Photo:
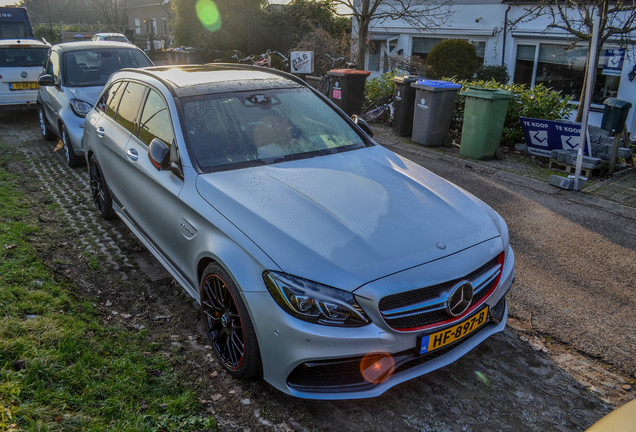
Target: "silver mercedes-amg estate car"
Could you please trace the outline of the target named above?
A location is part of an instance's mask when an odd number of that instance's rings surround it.
[[[346,399],[378,396],[393,386],[452,363],[505,326],[507,315],[506,295],[514,279],[514,258],[505,221],[486,204],[445,180],[374,142],[368,125],[356,123],[322,95],[294,76],[274,70],[242,65],[212,64],[208,65],[124,69],[112,75],[87,118],[83,141],[94,202],[101,217],[119,216],[201,306],[203,320],[220,364],[233,376],[243,378],[259,376],[283,392],[306,399]]]

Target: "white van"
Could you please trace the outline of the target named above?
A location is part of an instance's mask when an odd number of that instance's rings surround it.
[[[43,66],[50,48],[50,44],[40,41],[30,39],[10,40],[0,40],[0,108],[4,107],[15,108],[22,107],[36,107],[38,84],[38,78],[42,71]]]

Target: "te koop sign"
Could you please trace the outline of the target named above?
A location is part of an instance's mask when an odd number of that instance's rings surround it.
[[[578,149],[580,142],[581,124],[564,121],[555,121],[539,119],[520,117],[521,124],[523,129],[529,153],[538,156],[550,158],[553,150],[574,150]],[[591,156],[589,146],[585,146],[583,150],[585,156]]]

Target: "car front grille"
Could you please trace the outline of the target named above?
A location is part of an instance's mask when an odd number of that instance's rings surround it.
[[[401,331],[409,331],[422,330],[444,325],[459,320],[469,312],[474,310],[488,298],[498,283],[502,270],[504,258],[504,254],[502,253],[484,265],[464,277],[455,279],[447,282],[383,297],[379,303],[379,310],[384,320],[391,328]],[[452,317],[446,310],[446,303],[452,289],[463,281],[469,281],[473,287],[473,298],[467,312],[459,317]]]

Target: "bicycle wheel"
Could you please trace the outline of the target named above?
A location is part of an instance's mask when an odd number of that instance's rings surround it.
[[[363,113],[365,114],[387,104],[391,103],[393,98],[392,96],[383,96],[367,104],[363,105],[362,110]]]
[[[373,122],[379,119],[384,115],[388,108],[388,104],[385,104],[370,110],[361,115],[363,116],[362,117],[365,121],[369,122]]]

